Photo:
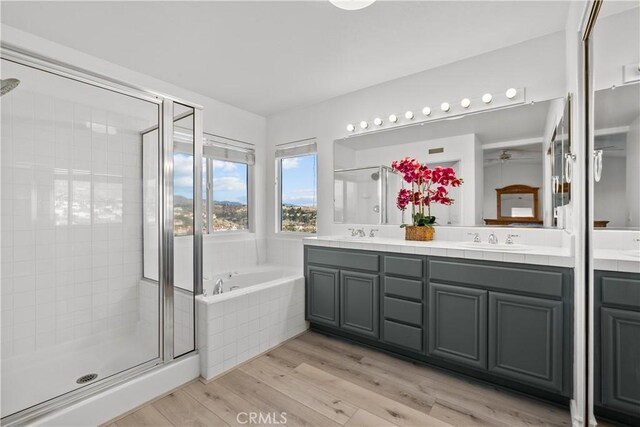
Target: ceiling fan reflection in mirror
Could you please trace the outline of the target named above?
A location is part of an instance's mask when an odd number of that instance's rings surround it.
[[[498,162],[504,163],[508,161],[531,160],[536,160],[536,157],[528,157],[514,156],[515,153],[531,153],[538,152],[532,150],[510,149],[505,149],[495,158],[488,158],[484,161],[491,162]]]

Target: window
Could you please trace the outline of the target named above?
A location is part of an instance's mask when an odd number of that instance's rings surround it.
[[[276,153],[279,189],[278,196],[279,211],[278,232],[317,233],[317,159],[315,142],[305,141],[301,143],[286,144],[277,149]]]
[[[210,135],[205,135],[205,142],[203,148],[203,213],[205,217],[203,223],[204,233],[212,233],[224,231],[249,231],[250,227],[249,185],[250,177],[250,169],[255,161],[254,150],[250,144],[244,143]]]
[[[184,149],[179,153],[178,148],[176,146],[174,156],[174,236],[184,236],[193,235],[193,218],[194,207],[193,194],[194,190],[193,177],[193,155],[189,153]]]

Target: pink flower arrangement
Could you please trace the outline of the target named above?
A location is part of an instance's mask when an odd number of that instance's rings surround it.
[[[454,199],[450,198],[446,186],[459,187],[464,181],[457,177],[454,169],[450,167],[436,167],[430,170],[426,164],[422,164],[413,158],[406,157],[402,160],[391,162],[392,169],[402,174],[404,182],[411,184],[411,189],[400,189],[397,198],[397,207],[404,211],[411,203],[413,225],[422,226],[432,226],[435,222],[435,217],[431,215],[430,207],[432,203],[450,205],[454,203]]]

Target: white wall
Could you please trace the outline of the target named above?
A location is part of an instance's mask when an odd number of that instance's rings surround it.
[[[332,99],[319,104],[282,113],[269,117],[267,124],[267,138],[270,154],[276,144],[312,137],[316,137],[318,145],[318,233],[327,235],[333,233],[333,141],[345,136],[347,123],[377,116],[383,116],[408,110],[420,111],[424,105],[438,105],[445,100],[453,102],[466,96],[477,97],[486,92],[502,92],[508,87],[526,87],[528,100],[540,101],[563,96],[565,92],[564,55],[565,44],[563,32],[550,35],[406,77]],[[271,153],[267,165],[266,195],[269,204],[275,200],[274,185],[275,171],[273,157]],[[270,235],[275,237],[275,209],[270,207],[267,211],[267,229]],[[482,210],[479,206],[477,215],[479,219]],[[278,234],[277,239],[287,239],[282,235]]]
[[[598,18],[593,43],[594,67],[594,89],[597,90],[610,87],[614,85],[618,86],[622,85],[623,71],[623,66],[640,63],[640,51],[638,45],[640,38],[640,27],[638,23],[640,16],[640,6],[617,14]],[[607,10],[606,2],[603,11]]]
[[[627,160],[623,157],[614,157],[605,155],[603,159],[603,170],[600,182],[594,182],[594,220],[603,220],[610,221],[607,227],[626,227],[626,215],[628,211],[626,195],[626,185],[625,181],[627,174],[626,170],[627,166]]]
[[[631,227],[640,227],[640,189],[638,183],[640,183],[640,117],[637,117],[632,123],[627,134],[626,157],[627,161],[626,168],[626,199],[628,210],[626,220],[626,226]]]

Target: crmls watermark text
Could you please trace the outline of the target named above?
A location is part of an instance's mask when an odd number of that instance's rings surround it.
[[[251,424],[257,424],[262,425],[269,424],[278,425],[287,423],[287,416],[286,412],[282,412],[278,413],[274,412],[270,413],[246,412],[239,412],[236,417],[238,423],[242,425]]]

